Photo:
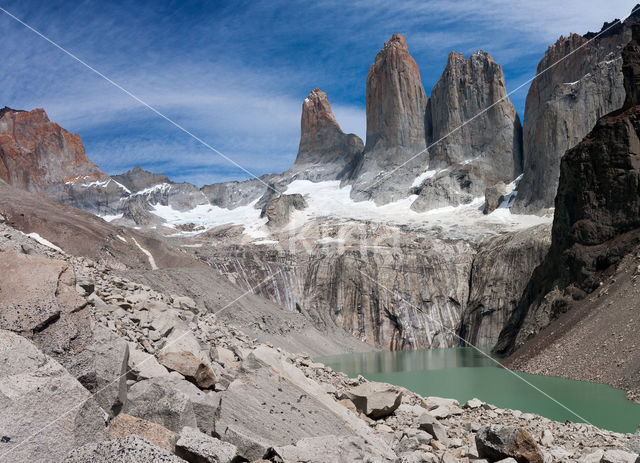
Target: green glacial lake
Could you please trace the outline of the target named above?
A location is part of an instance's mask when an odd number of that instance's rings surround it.
[[[402,386],[423,396],[438,396],[458,399],[461,403],[474,397],[502,408],[509,408],[537,414],[554,420],[579,422],[583,421],[508,371],[497,367],[493,361],[472,348],[450,348],[415,351],[389,351],[342,355],[317,359],[334,369],[355,377],[360,374],[370,380],[390,383]],[[605,385],[522,373],[516,373],[521,377],[596,426],[618,432],[633,433],[640,424],[640,406],[626,399],[624,392]]]

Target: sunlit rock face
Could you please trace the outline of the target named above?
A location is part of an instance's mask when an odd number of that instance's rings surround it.
[[[640,152],[640,98],[635,87],[640,77],[640,24],[633,25],[633,39],[622,51],[624,86],[630,90],[622,108],[602,117],[590,132],[578,145],[567,151],[561,161],[559,185],[555,203],[555,211],[550,249],[541,266],[536,269],[516,309],[501,333],[496,349],[499,353],[511,353],[569,309],[572,300],[584,300],[585,296],[601,287],[603,279],[614,271],[626,255],[636,251],[640,234],[640,162],[637,157]]]
[[[380,181],[382,174],[389,173],[426,148],[425,129],[425,113],[427,98],[420,77],[418,66],[409,53],[405,39],[401,34],[394,34],[377,55],[368,72],[366,94],[367,132],[364,154],[354,173],[354,186],[352,195],[356,199],[372,199],[378,203],[385,203],[406,195],[407,186],[411,184],[413,171],[425,163],[425,157],[414,160],[390,176]]]
[[[622,50],[631,38],[631,28],[640,18],[640,11],[636,11],[621,24],[613,25],[605,23],[602,30],[609,29],[605,33],[596,37],[595,32],[584,35],[571,34],[567,37],[560,37],[556,43],[549,47],[537,68],[538,76],[533,80],[527,96],[524,121],[524,174],[513,210],[520,212],[535,212],[543,208],[553,207],[560,173],[560,161],[565,152],[580,142],[592,129],[600,117],[622,106],[625,99],[625,91],[622,70]]]
[[[363,150],[363,141],[354,134],[345,134],[334,116],[326,93],[315,87],[302,104],[301,133],[299,148],[295,163],[287,174],[296,174],[296,178],[303,178],[313,180],[333,180],[349,175]]]
[[[489,54],[483,51],[477,51],[466,60],[462,54],[450,53],[446,67],[440,79],[433,88],[426,112],[427,143],[430,147],[428,155],[429,169],[435,171],[434,175],[419,186],[420,197],[413,209],[421,211],[449,205],[463,204],[483,195],[485,189],[500,182],[511,183],[522,171],[522,131],[520,121],[515,109],[508,97],[502,69]]]
[[[13,186],[35,192],[61,188],[65,182],[81,177],[88,182],[99,180],[107,177],[86,157],[82,141],[78,135],[70,133],[55,123],[51,122],[43,109],[37,109],[30,111],[20,111],[5,107],[0,112],[0,176],[4,181]]]

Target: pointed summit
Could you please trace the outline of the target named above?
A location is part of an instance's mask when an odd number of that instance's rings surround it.
[[[426,148],[425,135],[425,110],[427,103],[427,97],[421,82],[420,73],[416,63],[409,53],[405,39],[401,34],[394,34],[377,55],[369,70],[367,78],[366,95],[367,132],[364,153],[353,175],[355,180],[351,196],[357,200],[372,199],[380,205],[406,196],[413,177],[411,171],[421,171],[425,160],[425,155],[412,158]],[[389,172],[389,176],[381,176],[381,172]],[[402,165],[404,169],[394,170]]]
[[[335,178],[348,166],[353,165],[354,159],[363,151],[363,141],[354,134],[345,134],[340,127],[333,113],[326,93],[315,87],[302,104],[301,129],[301,135],[298,154],[293,169],[297,170],[314,165],[326,165],[330,168],[321,174],[323,178],[326,176]]]
[[[367,133],[365,152],[399,148],[410,151],[418,151],[425,148],[424,114],[427,98],[422,85],[418,66],[409,53],[405,39],[401,34],[394,34],[377,55],[368,72],[366,93]]]

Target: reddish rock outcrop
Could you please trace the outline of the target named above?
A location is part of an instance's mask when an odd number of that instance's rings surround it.
[[[340,127],[333,113],[326,93],[315,87],[303,102],[301,122],[301,135],[298,154],[292,171],[298,171],[314,166],[313,179],[334,179],[347,173],[348,169],[354,167],[354,162],[363,150],[363,141],[354,134],[345,134]]]
[[[78,135],[69,133],[57,124],[50,121],[43,109],[37,109],[30,111],[17,111],[5,107],[0,113],[0,178],[14,186],[31,191],[42,191],[50,187],[58,187],[68,181],[83,177],[84,182],[106,178],[105,174],[86,157],[82,141]]]

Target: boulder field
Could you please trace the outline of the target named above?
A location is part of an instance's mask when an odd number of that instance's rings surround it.
[[[306,353],[292,354],[268,342],[262,343],[229,324],[219,322],[217,315],[187,296],[163,293],[128,279],[102,263],[71,256],[40,243],[10,227],[0,224],[0,254],[6,272],[18,278],[27,266],[45,283],[36,287],[13,285],[11,296],[0,301],[0,460],[17,462],[50,461],[77,462],[231,462],[254,461],[289,462],[485,462],[506,461],[529,462],[563,461],[600,462],[636,462],[639,436],[611,432],[580,423],[559,423],[521,411],[500,409],[476,399],[461,404],[452,399],[419,396],[403,388],[347,376],[311,359]],[[68,345],[55,335],[65,330],[79,343]],[[3,278],[0,295],[8,289]]]

